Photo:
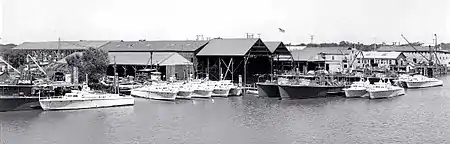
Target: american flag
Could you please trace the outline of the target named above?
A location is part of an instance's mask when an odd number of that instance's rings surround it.
[[[285,33],[285,30],[281,28],[278,28],[280,32]]]

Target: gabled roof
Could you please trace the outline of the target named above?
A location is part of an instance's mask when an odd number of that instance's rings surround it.
[[[279,47],[282,42],[278,41],[280,42],[264,42],[266,46],[267,46],[271,53],[274,53],[277,48]]]
[[[267,46],[271,53],[279,55],[291,55],[290,52],[284,44],[284,43],[280,41],[278,42],[273,42],[267,41],[269,42],[264,42],[266,46]]]
[[[382,46],[376,51],[383,51],[390,52],[388,51],[404,52],[409,52],[416,51],[416,50],[417,48],[417,52],[418,51],[430,51],[429,47],[427,46],[414,46],[414,47],[413,49],[413,47],[409,46]],[[416,48],[415,50],[414,48]]]
[[[363,55],[358,55],[357,58],[375,59],[396,59],[403,55],[404,56],[402,52],[379,52],[373,51],[367,52],[363,51],[362,54]]]
[[[223,39],[219,38],[221,39],[214,39],[210,40],[206,46],[196,55],[199,56],[243,56],[248,53],[251,49],[256,50],[253,52],[258,53],[267,53],[269,54],[270,52],[266,46],[262,42],[259,38],[243,38],[227,39]]]
[[[150,52],[108,52],[109,57],[110,61],[110,64],[114,64],[114,56],[115,58],[115,63],[118,65],[149,65],[151,64],[156,65],[158,64],[162,66],[165,65],[192,65],[192,62],[189,61],[182,56],[177,53],[173,52],[153,52],[152,59],[151,63],[150,61],[149,63],[150,56]]]
[[[297,61],[308,61],[319,60],[318,56],[319,54],[332,55],[336,55],[349,54],[350,52],[351,51],[347,48],[349,47],[306,47],[306,48],[299,50],[298,49],[294,50],[291,51],[292,57]]]
[[[87,49],[91,47],[94,48],[98,48],[103,46],[107,44],[109,41],[59,41],[61,42],[55,41],[49,41],[47,42],[25,42],[12,49],[14,49],[19,50],[17,49],[24,50],[58,50],[56,49],[65,50],[83,50]]]
[[[124,42],[119,41],[115,41],[111,42],[103,47],[104,50],[113,52],[117,52],[121,51],[126,52],[126,51],[130,52],[135,51],[140,51],[167,52],[193,52],[207,44],[207,41],[197,41],[187,40],[185,41],[122,41]]]

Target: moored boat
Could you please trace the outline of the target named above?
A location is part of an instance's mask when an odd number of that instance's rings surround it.
[[[81,91],[75,90],[74,89],[71,93],[67,93],[63,96],[57,97],[50,97],[39,99],[39,102],[43,110],[63,110],[78,109],[97,108],[108,107],[121,106],[134,105],[134,98],[130,96],[121,96],[118,94],[106,94],[96,93],[92,91],[85,85]]]
[[[326,81],[315,81],[317,80],[312,81],[308,79],[299,79],[298,81],[280,84],[278,86],[281,98],[298,99],[315,98],[331,96],[331,95],[336,93],[340,93],[344,87],[344,85],[342,84],[334,83]]]
[[[208,84],[202,83],[192,83],[191,85],[193,89],[193,92],[191,97],[194,98],[211,98],[214,88],[211,86],[206,85]]]
[[[166,85],[154,85],[156,86],[151,86],[148,91],[149,93],[149,98],[157,100],[163,100],[174,101],[178,92],[179,91]]]
[[[403,88],[396,86],[390,85],[392,84],[388,81],[389,82],[383,82],[381,79],[380,81],[375,83],[368,88],[367,90],[369,94],[369,98],[371,99],[386,98],[394,97],[404,95],[406,94]]]
[[[429,78],[422,75],[414,75],[409,79],[403,82],[407,83],[406,84],[408,88],[423,88],[430,87],[443,86],[443,81],[435,78]]]
[[[194,90],[190,86],[189,84],[183,84],[179,83],[177,84],[172,84],[172,88],[175,89],[179,90],[178,91],[176,95],[176,98],[179,99],[191,99],[192,95]]]
[[[228,87],[230,86],[221,82],[214,82],[210,81],[209,80],[208,85],[213,86],[214,86],[214,88],[212,92],[212,97],[228,97],[229,95],[229,94],[231,87]]]
[[[354,97],[364,97],[368,96],[367,88],[371,85],[370,84],[369,80],[363,81],[361,78],[361,80],[357,82],[353,82],[351,86],[348,88],[344,88],[345,96],[349,98]]]
[[[256,83],[257,88],[257,92],[260,97],[280,97],[280,93],[279,90],[278,85],[277,83],[265,82],[263,83]]]
[[[344,87],[345,86],[339,85],[328,85],[330,86],[324,85],[318,85],[314,86],[308,85],[279,85],[280,96],[283,98],[297,99],[316,98],[322,97],[326,97],[331,93],[336,92],[340,92]]]
[[[131,93],[130,91],[131,96],[143,98],[150,98],[149,95],[149,91],[150,87],[146,85],[147,86],[144,86],[136,88],[131,89]]]

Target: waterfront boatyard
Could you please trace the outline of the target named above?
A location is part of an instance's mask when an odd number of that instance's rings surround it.
[[[80,131],[87,131],[84,118],[98,126],[107,123],[115,130],[91,135],[103,137],[100,143],[126,142],[132,139],[139,142],[151,141],[166,142],[163,138],[176,138],[170,142],[233,143],[250,143],[267,141],[291,143],[301,141],[307,143],[321,141],[314,138],[335,135],[334,141],[351,144],[356,139],[349,139],[342,134],[348,134],[363,138],[367,142],[391,142],[388,137],[396,136],[392,129],[406,132],[417,127],[404,126],[428,120],[423,115],[407,120],[401,117],[406,114],[429,113],[428,117],[440,115],[449,104],[446,93],[449,81],[446,75],[450,60],[450,53],[437,45],[428,47],[428,51],[418,49],[412,44],[405,46],[375,46],[379,50],[363,50],[354,45],[334,47],[320,46],[307,46],[301,49],[293,49],[281,42],[266,42],[261,39],[249,36],[245,38],[218,38],[206,40],[128,41],[69,41],[25,42],[16,46],[3,54],[2,80],[0,102],[1,136],[20,143],[30,143],[33,139],[20,139],[21,135],[13,132],[24,130],[24,134],[37,135],[42,139],[53,140],[60,144],[65,138],[54,138],[55,131],[40,131],[49,124],[47,120],[54,121],[59,128],[57,132]],[[382,125],[387,121],[394,121],[394,128],[379,130],[373,129]],[[15,116],[21,122],[31,122],[31,128],[22,125],[14,127]],[[255,134],[245,137],[239,136],[239,129]],[[72,141],[76,143],[93,143],[88,139],[79,139]],[[210,132],[215,129],[226,130],[226,135]],[[425,135],[431,132],[431,125],[420,125],[427,131]],[[376,133],[379,137],[369,138],[363,134]],[[283,135],[287,130],[300,137]],[[345,125],[344,133],[335,131]],[[312,127],[316,127],[320,132],[308,131]],[[314,121],[328,124],[324,128]],[[156,138],[142,133],[164,136]],[[118,137],[113,140],[101,134]],[[166,129],[172,129],[171,135],[167,135]],[[408,46],[418,52],[407,51]],[[403,135],[400,139],[408,139],[409,135]],[[325,115],[315,116],[321,113],[335,113]],[[227,139],[236,135],[237,139]],[[436,124],[445,122],[436,120]],[[5,132],[5,128],[14,130]],[[351,125],[359,128],[353,130]],[[156,127],[163,123],[164,127]],[[106,129],[100,128],[93,131]],[[204,130],[198,130],[201,126]]]

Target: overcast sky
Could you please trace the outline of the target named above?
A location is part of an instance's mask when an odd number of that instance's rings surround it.
[[[403,34],[411,41],[432,42],[434,32],[438,35],[439,42],[450,42],[450,3],[445,0],[0,0],[2,5],[1,16],[2,20],[0,33],[2,38],[1,43],[21,43],[25,41],[49,41],[58,39],[65,40],[136,40],[140,39],[155,40],[178,40],[195,39],[197,34],[202,34],[206,37],[245,37],[245,33],[261,33],[262,40],[281,40],[287,43],[308,43],[311,35],[315,35],[314,42],[337,42],[344,40],[355,42],[374,43],[399,41],[405,43],[399,34]],[[278,28],[286,29],[286,33],[280,33]]]

